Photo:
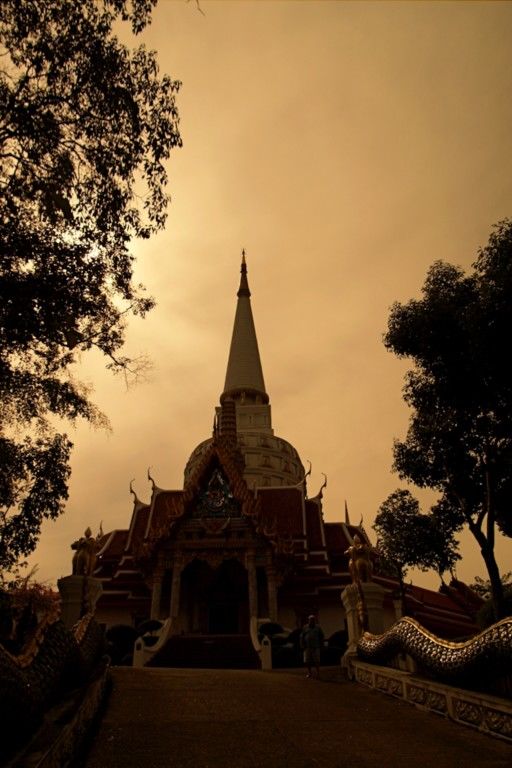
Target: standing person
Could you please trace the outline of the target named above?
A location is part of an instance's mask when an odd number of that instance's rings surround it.
[[[301,646],[304,651],[304,658],[307,669],[307,678],[312,677],[312,667],[315,666],[318,680],[320,677],[320,655],[324,640],[324,634],[321,626],[317,623],[314,615],[308,616],[308,623],[304,628],[301,635]]]

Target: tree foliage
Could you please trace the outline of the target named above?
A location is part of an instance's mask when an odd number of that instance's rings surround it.
[[[399,580],[402,599],[404,595],[404,580],[409,567],[416,567],[422,570],[435,569],[442,579],[443,573],[451,570],[460,557],[457,552],[457,545],[453,534],[435,514],[422,514],[418,500],[407,490],[397,489],[381,504],[373,526],[377,534],[377,548],[379,555],[379,561],[390,574]]]
[[[384,345],[399,356],[411,358],[415,365],[406,378],[404,397],[412,412],[406,440],[394,442],[394,467],[402,479],[440,491],[440,499],[434,510],[438,520],[444,521],[448,529],[459,529],[466,524],[479,544],[493,587],[496,615],[502,615],[503,592],[494,552],[496,526],[507,536],[512,535],[512,378],[509,372],[508,352],[512,325],[512,222],[505,220],[494,227],[487,246],[481,250],[470,274],[451,264],[436,262],[429,270],[420,299],[392,306]]]
[[[474,576],[474,582],[469,585],[469,586],[475,593],[485,600],[492,600],[492,586],[489,579],[484,579],[478,576]],[[507,572],[502,574],[501,579],[504,590],[512,591],[512,571]]]
[[[6,565],[34,548],[42,519],[60,514],[67,495],[71,441],[57,430],[55,418],[73,421],[79,416],[93,423],[103,422],[84,386],[72,376],[72,367],[82,353],[95,347],[105,355],[112,370],[130,371],[133,362],[121,352],[128,315],[144,315],[154,304],[141,287],[133,284],[132,238],[147,238],[165,224],[167,201],[165,164],[173,147],[181,145],[175,99],[179,83],[159,74],[156,56],[142,45],[130,50],[115,37],[113,27],[137,34],[149,23],[154,0],[6,0],[0,6],[0,400],[0,564]]]
[[[492,586],[490,580],[476,576],[474,581],[469,587],[485,600],[477,615],[476,619],[479,626],[483,629],[493,624],[498,620],[493,603],[493,595]],[[503,617],[512,616],[512,572],[509,571],[503,574],[501,578],[504,598],[503,605]]]

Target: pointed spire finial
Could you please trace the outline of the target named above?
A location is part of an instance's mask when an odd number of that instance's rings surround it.
[[[241,272],[237,303],[224,386],[221,396],[221,404],[225,397],[231,397],[235,399],[238,405],[247,393],[252,400],[267,404],[269,400],[265,387],[250,299],[251,293],[249,289],[247,277],[246,252],[244,247],[242,253]]]
[[[348,525],[350,525],[350,521],[348,507],[346,499],[345,502],[345,523]]]
[[[250,290],[248,285],[247,272],[246,255],[245,248],[242,249],[241,276],[239,289],[237,295],[239,297],[243,296],[250,297],[251,295]]]

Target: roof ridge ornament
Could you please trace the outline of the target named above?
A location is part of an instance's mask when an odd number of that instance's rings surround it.
[[[312,465],[311,461],[307,458],[307,463],[309,464],[309,468],[307,472],[305,472],[303,478],[294,486],[292,487],[299,488],[303,488],[306,493],[307,488],[306,485],[306,481],[307,477],[311,475],[312,469]]]
[[[148,467],[147,472],[147,478],[152,484],[152,490],[154,491],[157,487],[155,482],[153,478],[150,473],[151,467]]]
[[[323,491],[327,486],[327,476],[324,472],[320,473],[323,475],[324,479],[323,484],[322,484],[318,493],[315,498],[319,499],[320,501],[323,497]]]
[[[133,488],[133,483],[135,479],[136,478],[134,478],[130,480],[129,488],[129,492],[134,496],[134,504],[141,503],[142,503],[138,497],[134,489]]]

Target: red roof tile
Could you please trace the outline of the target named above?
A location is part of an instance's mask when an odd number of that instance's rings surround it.
[[[322,534],[320,514],[320,509],[318,503],[313,500],[308,500],[305,502],[306,508],[306,525],[308,544],[310,550],[324,549],[324,545],[322,539]]]
[[[129,534],[127,541],[127,548],[138,547],[144,538],[150,511],[150,505],[146,505],[144,506],[139,506],[134,509]]]
[[[115,530],[105,535],[105,542],[97,555],[103,559],[120,558],[125,548],[128,535],[128,530]]]
[[[303,524],[302,493],[301,489],[293,488],[258,488],[258,497],[261,503],[260,514],[260,519],[264,525],[275,524],[278,535],[299,538],[303,536]]]
[[[158,491],[154,496],[152,500],[150,517],[149,522],[149,529],[145,538],[159,538],[167,534],[175,521],[183,514],[183,491]]]
[[[344,553],[350,545],[345,533],[342,523],[338,522],[324,523],[324,526],[327,549],[331,552],[339,554],[340,553]]]

